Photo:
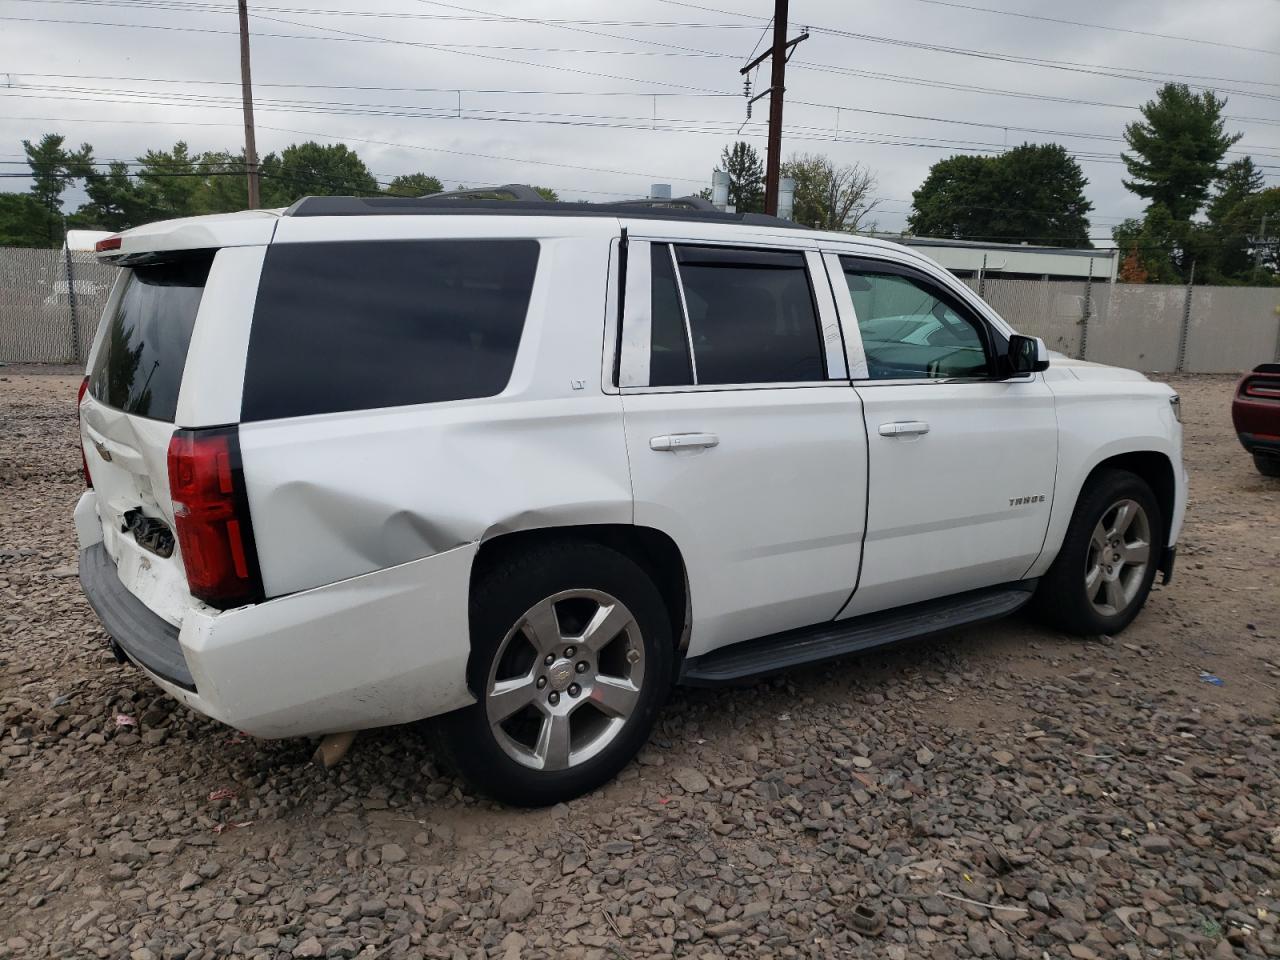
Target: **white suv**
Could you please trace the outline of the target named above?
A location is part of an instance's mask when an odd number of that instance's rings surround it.
[[[88,489],[76,508],[83,587],[120,653],[191,708],[260,737],[319,735],[435,717],[442,752],[474,787],[510,802],[542,805],[580,793],[609,779],[640,748],[672,683],[726,683],[1007,614],[1030,602],[1058,629],[1087,634],[1118,632],[1140,611],[1158,569],[1170,574],[1186,499],[1177,395],[1133,372],[1048,356],[1041,342],[1018,335],[964,285],[919,253],[893,244],[714,210],[474,200],[306,198],[288,210],[196,218],[141,227],[101,242],[99,254],[123,267],[99,328],[79,406]]]

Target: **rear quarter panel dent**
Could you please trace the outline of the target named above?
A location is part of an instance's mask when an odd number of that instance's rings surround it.
[[[610,236],[541,239],[538,273],[508,388],[496,397],[241,424],[241,444],[249,500],[266,591],[269,597],[313,587],[424,557],[507,532],[565,525],[632,522],[632,502],[619,396],[605,394],[600,387],[603,285],[607,277]],[[584,296],[583,278],[600,277],[601,289]],[[301,224],[293,224],[291,240],[309,239]],[[441,226],[427,223],[421,227],[425,235]],[[410,223],[390,224],[409,233]]]

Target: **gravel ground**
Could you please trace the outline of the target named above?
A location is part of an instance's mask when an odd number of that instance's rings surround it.
[[[1182,378],[1192,490],[1177,577],[1123,636],[1084,642],[1014,620],[806,671],[744,689],[676,692],[641,760],[599,793],[547,811],[514,811],[468,796],[434,762],[415,727],[362,733],[346,763],[328,772],[309,763],[310,741],[259,742],[185,711],[105,651],[103,634],[77,587],[71,510],[81,488],[74,437],[75,377],[0,374],[0,957],[261,958],[312,957],[554,958],[705,957],[1280,957],[1280,650],[1280,481],[1262,479],[1235,441],[1229,422],[1230,380]],[[879,935],[860,932],[858,910],[873,910],[888,923]]]

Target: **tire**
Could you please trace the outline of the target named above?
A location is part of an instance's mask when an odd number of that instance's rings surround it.
[[[1254,452],[1253,457],[1256,468],[1261,475],[1269,477],[1280,477],[1280,455],[1274,456]]]
[[[1158,502],[1147,483],[1132,472],[1107,468],[1090,478],[1080,496],[1060,552],[1039,585],[1034,600],[1035,610],[1046,624],[1065,632],[1082,635],[1116,634],[1129,625],[1144,605],[1157,571],[1163,545],[1163,519]],[[1145,544],[1145,559],[1140,545]]]
[[[470,609],[472,651],[467,678],[478,702],[440,718],[434,723],[438,751],[471,788],[505,803],[533,807],[565,801],[592,790],[613,778],[643,746],[671,687],[675,653],[670,620],[662,596],[645,570],[622,552],[594,543],[573,541],[533,547],[482,572],[473,584]]]

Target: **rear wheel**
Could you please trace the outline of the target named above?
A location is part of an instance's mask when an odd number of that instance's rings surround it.
[[[471,786],[504,802],[530,807],[564,801],[598,786],[614,776],[643,745],[670,686],[674,654],[670,624],[659,590],[641,567],[618,551],[592,543],[568,543],[541,547],[502,562],[476,579],[471,603],[472,655],[468,678],[479,702],[436,721],[440,746],[445,757]]]
[[[1080,634],[1117,633],[1128,625],[1144,605],[1156,573],[1160,556],[1163,524],[1159,506],[1149,486],[1139,477],[1124,470],[1106,470],[1091,478],[1082,494],[1058,556],[1038,587],[1035,602],[1042,619],[1063,631]]]
[[[1256,453],[1253,456],[1256,468],[1263,475],[1269,477],[1280,477],[1280,455],[1271,455]]]

